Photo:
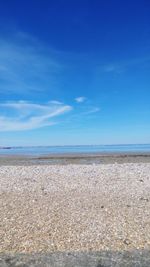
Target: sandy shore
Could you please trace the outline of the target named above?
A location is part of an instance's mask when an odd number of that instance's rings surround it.
[[[1,166],[0,169],[0,241],[0,251],[3,253],[17,252],[22,253],[64,251],[122,251],[126,250],[131,251],[136,249],[145,250],[150,250],[150,163],[124,163],[122,164],[107,164],[75,165],[71,164],[65,165]]]

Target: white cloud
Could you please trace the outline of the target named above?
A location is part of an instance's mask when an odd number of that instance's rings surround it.
[[[75,98],[75,100],[77,103],[81,103],[85,101],[86,99],[86,97],[83,96]]]
[[[53,100],[48,103],[55,104],[61,105],[62,103],[62,102],[55,100]]]
[[[59,103],[38,104],[25,101],[18,101],[16,102],[9,102],[1,103],[0,106],[0,131],[18,131],[29,130],[43,127],[52,125],[56,123],[55,121],[54,121],[49,120],[56,117],[72,110],[72,107],[68,105],[58,104]]]

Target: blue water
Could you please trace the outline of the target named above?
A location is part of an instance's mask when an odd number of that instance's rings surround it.
[[[150,144],[138,145],[139,144],[135,145],[98,145],[70,146],[53,146],[33,147],[13,147],[9,149],[5,149],[1,148],[0,151],[0,155],[23,155],[36,156],[52,154],[71,153],[121,153],[125,152],[136,153],[150,153]]]

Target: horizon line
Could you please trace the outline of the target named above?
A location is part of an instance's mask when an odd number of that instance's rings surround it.
[[[42,147],[74,147],[83,146],[81,147],[88,146],[132,146],[139,145],[137,146],[142,145],[150,145],[150,143],[131,143],[125,144],[122,143],[118,144],[85,144],[81,145],[83,144],[73,145],[28,145],[18,146],[20,145],[16,146],[10,146],[8,145],[4,146],[0,146],[0,149],[5,149],[20,148],[27,148]]]

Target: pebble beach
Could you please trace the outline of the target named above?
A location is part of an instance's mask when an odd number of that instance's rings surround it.
[[[150,250],[150,163],[139,163],[89,164],[48,165],[18,166],[0,166],[0,252],[3,253],[39,253],[71,251],[115,251]]]

